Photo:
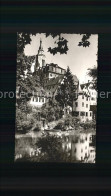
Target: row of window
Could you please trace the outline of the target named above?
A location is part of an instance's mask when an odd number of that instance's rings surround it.
[[[37,98],[33,97],[32,100],[34,102],[45,102],[45,98],[43,97],[35,97]]]
[[[60,68],[56,68],[51,66],[49,68],[50,71],[61,73],[64,74],[64,70]]]
[[[75,106],[78,107],[78,102],[75,102]],[[84,102],[82,102],[82,107],[84,107]],[[88,108],[88,104],[86,104],[86,108]]]
[[[91,100],[89,99],[94,100],[96,99],[93,97],[89,98],[91,97],[86,97],[86,101],[90,101]],[[84,97],[86,96],[82,95],[82,99],[84,99]]]
[[[85,116],[88,117],[88,112],[78,112],[79,115],[83,117]],[[90,114],[90,118],[92,116],[92,112],[90,112],[89,116]]]

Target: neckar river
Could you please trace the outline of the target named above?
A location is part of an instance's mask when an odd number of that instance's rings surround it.
[[[63,152],[67,152],[67,153],[71,159],[71,162],[78,163],[95,163],[96,155],[96,137],[95,133],[90,132],[82,133],[82,132],[77,134],[72,131],[64,131],[66,132],[58,131],[49,131],[49,134],[52,135],[56,135],[56,137],[61,138],[61,143],[62,143],[61,147],[63,151]],[[36,156],[36,159],[41,152],[41,151],[35,144],[37,143],[38,137],[41,137],[41,135],[30,135],[24,134],[26,135],[22,135],[16,136],[15,141],[15,160],[17,161],[21,159],[21,161],[23,157],[29,157],[29,159]]]

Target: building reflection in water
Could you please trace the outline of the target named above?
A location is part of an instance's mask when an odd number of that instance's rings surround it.
[[[96,144],[95,143],[96,139],[96,135],[95,134],[93,135],[90,133],[84,134],[86,133],[81,133],[74,135],[73,132],[60,132],[53,133],[55,132],[50,132],[51,135],[56,135],[57,137],[62,139],[62,147],[63,151],[68,153],[69,161],[71,162],[80,163],[78,162],[85,163],[95,163],[95,158],[96,154],[95,149]],[[40,149],[37,148],[35,144],[37,142],[37,138],[25,137],[21,138],[16,138],[15,159],[15,160],[23,158],[25,156],[32,157],[37,156],[41,153]]]
[[[86,133],[82,133],[79,135],[74,135],[64,136],[63,138],[63,142],[62,146],[65,152],[66,150],[69,154],[71,159],[71,162],[75,162],[76,160],[76,162],[91,163],[95,163],[95,158],[96,154],[95,149],[95,135],[89,134],[91,133],[85,134]]]

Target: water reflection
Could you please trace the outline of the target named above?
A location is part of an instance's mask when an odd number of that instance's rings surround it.
[[[63,138],[63,142],[62,146],[65,152],[66,150],[69,154],[70,152],[71,162],[77,161],[80,162],[78,161],[85,163],[95,163],[95,135],[90,134],[92,133],[84,134],[86,133],[82,133],[78,135],[74,135],[64,136]]]
[[[89,163],[95,163],[95,159],[96,155],[95,148],[96,135],[91,133],[84,133],[74,134],[72,130],[72,132],[62,132],[58,131],[60,132],[50,132],[51,135],[55,135],[60,138],[61,138],[62,146],[63,151],[67,152],[70,158],[70,162],[74,162]],[[15,160],[22,159],[20,158],[27,157],[32,157],[36,156],[36,157],[41,153],[40,149],[38,149],[36,145],[35,145],[37,141],[37,137],[22,137],[20,138],[16,138],[15,141]]]

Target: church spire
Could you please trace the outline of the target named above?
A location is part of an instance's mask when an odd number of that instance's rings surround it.
[[[40,43],[39,50],[43,50],[42,41],[41,37],[40,39]]]
[[[45,66],[45,57],[43,48],[42,44],[42,40],[40,37],[40,43],[37,56],[36,59],[36,68],[34,69],[43,68],[41,67]]]

